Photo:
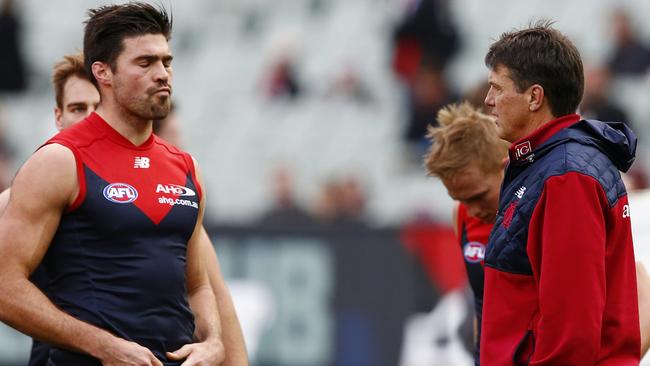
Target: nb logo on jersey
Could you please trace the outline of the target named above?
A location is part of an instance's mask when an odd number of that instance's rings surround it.
[[[622,217],[625,218],[629,218],[630,216],[630,209],[628,204],[627,204],[623,206],[623,213]]]
[[[106,199],[112,202],[119,203],[129,203],[134,201],[138,198],[138,193],[136,189],[130,185],[125,183],[114,183],[104,187],[103,194]]]
[[[156,193],[160,193],[171,194],[179,196],[194,196],[197,194],[191,189],[183,186],[172,184],[162,185],[164,184],[158,184],[156,189]]]
[[[477,263],[483,261],[485,254],[485,247],[482,243],[478,242],[468,242],[464,247],[463,253],[465,258],[467,262],[473,263]]]
[[[147,157],[138,157],[136,156],[134,161],[134,165],[133,168],[139,169],[143,169],[151,167],[150,166],[150,159]]]

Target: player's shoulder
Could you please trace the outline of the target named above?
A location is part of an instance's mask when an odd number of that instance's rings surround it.
[[[59,143],[67,146],[70,145],[77,146],[87,144],[98,139],[101,135],[92,125],[92,121],[88,118],[87,118],[61,131],[48,140],[45,144]]]
[[[52,142],[44,145],[37,150],[28,161],[32,161],[36,164],[48,166],[48,164],[53,164],[49,167],[65,164],[74,163],[75,159],[74,155],[69,146],[55,142]]]

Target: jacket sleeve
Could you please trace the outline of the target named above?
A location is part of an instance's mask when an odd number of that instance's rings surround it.
[[[543,191],[531,217],[529,228],[527,249],[538,290],[539,313],[532,323],[535,346],[530,365],[593,365],[596,361],[601,339],[602,316],[605,305],[606,284],[605,271],[606,239],[606,213],[609,207],[607,199],[602,187],[594,178],[578,173],[573,172],[549,178],[545,183]]]

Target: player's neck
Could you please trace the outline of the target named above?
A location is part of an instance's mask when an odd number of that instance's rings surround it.
[[[149,139],[152,132],[152,120],[145,120],[122,109],[118,108],[103,103],[97,108],[96,113],[102,117],[112,128],[136,146],[139,146]]]

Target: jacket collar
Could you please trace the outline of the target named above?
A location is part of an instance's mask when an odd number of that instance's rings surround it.
[[[523,162],[525,161],[532,162],[535,156],[534,152],[536,149],[561,130],[566,128],[576,123],[580,120],[580,116],[577,114],[570,114],[549,121],[545,123],[540,127],[530,134],[512,143],[509,149],[510,162]]]

